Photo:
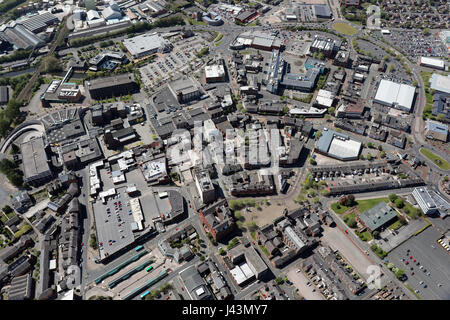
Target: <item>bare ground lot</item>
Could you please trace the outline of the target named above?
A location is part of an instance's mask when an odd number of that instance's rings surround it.
[[[377,264],[373,262],[361,250],[350,240],[347,237],[340,229],[336,227],[332,228],[325,226],[323,228],[323,234],[322,241],[329,245],[332,248],[338,250],[345,260],[347,260],[365,281],[370,276],[367,272],[367,268],[371,265]]]
[[[270,205],[266,205],[263,199],[255,201],[260,204],[260,210],[257,209],[257,207],[249,208],[250,212],[245,209],[241,210],[242,215],[245,217],[246,222],[252,221],[256,223],[260,227],[272,223],[274,219],[282,215],[284,209],[292,210],[298,207],[298,204],[294,203],[291,199],[285,200],[269,200]]]

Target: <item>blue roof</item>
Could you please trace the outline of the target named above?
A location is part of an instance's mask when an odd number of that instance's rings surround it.
[[[448,129],[447,125],[441,124],[436,122],[428,121],[427,122],[427,129],[434,132],[442,134],[448,134]]]

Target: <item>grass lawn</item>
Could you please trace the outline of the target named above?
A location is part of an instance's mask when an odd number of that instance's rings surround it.
[[[348,206],[341,205],[337,202],[332,204],[331,203],[331,207],[334,212],[338,214],[341,214],[345,212],[351,208],[352,207],[346,207]],[[339,205],[339,209],[338,207]]]
[[[450,163],[445,160],[432,152],[430,150],[423,148],[421,148],[420,151],[422,154],[434,163],[439,167],[444,170],[450,170]]]
[[[361,240],[366,242],[372,240],[373,238],[370,232],[369,231],[365,231],[361,233],[360,233],[356,231],[355,232]]]
[[[357,29],[356,29],[350,25],[349,25],[345,23],[336,23],[333,25],[333,29],[343,34],[348,35],[353,35],[357,33]]]
[[[358,206],[358,210],[362,213],[378,204],[379,203],[383,201],[387,203],[389,202],[389,199],[387,198],[374,198],[376,199],[358,200],[357,199]]]

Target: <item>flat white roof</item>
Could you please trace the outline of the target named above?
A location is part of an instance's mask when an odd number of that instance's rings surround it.
[[[223,77],[225,73],[223,65],[212,65],[208,66],[205,66],[205,74],[206,78],[214,78]]]
[[[342,140],[335,137],[334,137],[331,143],[330,147],[328,151],[329,154],[343,159],[348,158],[354,158],[358,157],[360,148],[361,148],[361,142],[354,140],[348,139],[350,140]]]
[[[432,66],[436,68],[444,69],[445,65],[444,61],[439,59],[426,57],[421,57],[420,59],[420,63],[426,65]]]
[[[333,99],[322,96],[317,96],[316,101],[319,105],[327,107],[331,107],[333,103]]]
[[[238,267],[240,266],[236,266],[236,267],[230,270],[230,272],[237,283],[239,285],[248,279],[246,277],[240,268]]]
[[[415,87],[410,86],[405,84],[402,84],[387,80],[382,79],[380,83],[376,94],[374,100],[376,102],[396,108],[405,109],[410,110],[412,106],[413,101],[415,92]]]
[[[151,34],[145,34],[141,35],[128,39],[123,39],[123,44],[127,49],[133,56],[138,56],[149,51],[156,50],[163,46],[166,41],[157,34],[153,33]]]

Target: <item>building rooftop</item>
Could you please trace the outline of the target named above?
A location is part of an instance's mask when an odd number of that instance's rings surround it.
[[[152,33],[150,34],[145,34],[141,35],[131,38],[123,40],[123,44],[132,56],[140,56],[149,52],[158,50],[166,45],[166,41],[156,33]]]
[[[24,174],[25,179],[32,177],[38,176],[42,174],[46,174],[50,172],[47,155],[45,151],[45,146],[44,141],[42,137],[38,137],[21,144],[20,146],[22,155],[23,162]]]
[[[383,201],[366,211],[360,214],[359,217],[370,230],[374,231],[380,228],[390,221],[397,217],[397,212],[391,207]]]
[[[383,79],[379,84],[378,89],[374,98],[374,101],[392,107],[401,109],[405,109],[409,112],[411,110],[415,94],[415,87],[410,86]]]
[[[133,74],[129,73],[127,74],[122,74],[114,76],[109,77],[99,78],[91,80],[88,82],[88,86],[89,90],[92,90],[105,88],[110,87],[114,85],[119,86],[117,85],[127,84],[135,81],[134,76]]]
[[[430,89],[445,93],[450,94],[450,75],[444,76],[433,72],[432,76],[429,81],[430,83]]]
[[[316,149],[323,153],[327,154],[338,159],[345,160],[347,159],[358,158],[361,147],[361,142],[352,139],[348,136],[329,129],[323,131],[321,136],[317,142]]]

